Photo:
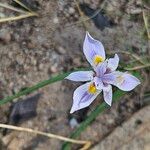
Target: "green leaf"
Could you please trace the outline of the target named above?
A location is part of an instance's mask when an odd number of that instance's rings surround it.
[[[51,84],[58,81],[62,80],[68,75],[70,74],[68,73],[63,73],[65,74],[61,74],[55,77],[50,78],[52,79],[45,80],[33,86],[26,89],[15,94],[11,96],[9,96],[1,100],[0,101],[0,105],[4,104],[11,101],[24,95],[26,95],[35,91],[49,84]]]
[[[89,70],[89,68],[81,68],[79,69],[75,69],[74,71],[60,74],[47,80],[42,81],[31,87],[27,88],[26,89],[19,92],[11,96],[9,96],[1,100],[0,101],[0,105],[2,105],[13,100],[22,96],[25,95],[29,94],[39,89],[48,85],[62,80],[66,77],[71,73],[77,71],[82,71]]]

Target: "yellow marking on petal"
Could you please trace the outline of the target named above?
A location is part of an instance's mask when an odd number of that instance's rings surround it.
[[[122,82],[123,84],[124,79],[125,78],[121,75],[117,77],[117,83],[121,84]]]
[[[95,94],[97,90],[94,84],[90,84],[89,89],[88,87],[88,92],[91,94]]]
[[[97,65],[102,62],[104,61],[103,57],[99,55],[97,55],[93,58],[95,59],[93,60],[95,65]]]

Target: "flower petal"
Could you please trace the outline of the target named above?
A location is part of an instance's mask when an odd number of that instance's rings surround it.
[[[78,87],[74,92],[73,99],[73,103],[70,113],[72,113],[76,111],[86,107],[90,105],[98,95],[101,91],[97,91],[95,94],[91,94],[88,92],[88,88],[91,83],[91,82],[84,84]]]
[[[112,102],[112,86],[110,85],[106,86],[108,87],[103,88],[103,95],[104,93],[103,97],[104,95],[104,100],[107,104],[111,106]]]
[[[74,81],[84,81],[82,82],[87,81],[91,81],[93,78],[94,72],[92,71],[76,71],[78,72],[74,72],[70,74],[66,77],[66,79]]]
[[[96,72],[96,76],[101,77],[103,76],[106,71],[107,67],[107,61],[104,61],[103,63],[94,68],[95,72]]]
[[[94,77],[94,83],[95,85],[98,90],[102,90],[104,85],[101,79],[102,78]]]
[[[120,89],[124,91],[129,91],[133,90],[136,86],[140,84],[140,80],[138,79],[134,76],[130,74],[117,71],[114,72],[115,78],[116,78],[114,83],[111,83],[116,86]]]
[[[101,42],[97,40],[96,40],[93,38],[91,36],[88,32],[86,32],[85,41],[84,39],[83,47],[83,51],[86,57],[86,58],[91,65],[94,66],[95,66],[93,62],[94,56],[98,55],[101,56],[105,61],[105,51],[103,46]]]
[[[109,74],[104,74],[103,78],[102,76],[102,81],[105,83],[110,84],[114,83],[114,82],[116,78],[114,74],[112,73],[107,73]]]
[[[112,58],[108,59],[108,66],[106,66],[112,70],[110,71],[113,71],[117,69],[119,62],[119,58],[117,54],[115,54],[114,58]]]

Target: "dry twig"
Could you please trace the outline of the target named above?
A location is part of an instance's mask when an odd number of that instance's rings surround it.
[[[0,2],[0,7],[1,7],[15,11],[21,13],[26,13],[28,12],[14,7],[10,5],[3,3]]]
[[[9,17],[5,18],[1,18],[0,21],[0,23],[9,21],[13,21],[22,19],[33,16],[38,16],[38,14],[34,12],[24,5],[24,4],[17,0],[14,0],[16,3],[28,10],[29,11],[26,11],[19,9],[7,4],[0,3],[0,7],[3,7],[14,11],[17,12],[21,13],[21,15],[17,16]]]
[[[143,18],[145,27],[147,33],[148,39],[150,39],[150,35],[148,22],[146,15],[143,9],[143,13],[141,14],[143,14]]]
[[[124,69],[129,71],[136,70],[137,70],[150,67],[150,64],[146,64],[144,65],[138,66],[131,68],[124,68]]]
[[[22,19],[33,16],[36,16],[36,14],[32,13],[26,13],[28,14],[24,14],[19,16],[4,18],[0,19],[0,23],[9,21],[13,21]]]
[[[39,135],[45,136],[49,138],[52,138],[60,140],[69,142],[77,144],[84,145],[80,150],[86,150],[90,148],[91,144],[91,142],[89,141],[76,140],[69,138],[53,134],[49,133],[47,133],[35,130],[29,128],[25,128],[11,125],[4,124],[0,124],[0,128],[5,128],[14,130],[18,131],[31,133]]]
[[[110,51],[108,52],[109,54],[120,53],[127,54],[128,55],[140,62],[140,63],[145,65],[145,62],[143,61],[142,60],[140,57],[128,51]]]

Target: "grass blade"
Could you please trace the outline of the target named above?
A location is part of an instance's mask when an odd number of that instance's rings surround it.
[[[95,118],[107,108],[108,108],[108,106],[104,101],[103,103],[97,106],[91,113],[83,123],[81,123],[79,127],[71,134],[70,138],[77,138],[88,126]],[[125,92],[118,90],[114,93],[113,98],[113,102],[119,101],[122,96],[125,95],[126,92]],[[62,150],[69,150],[71,149],[70,145],[71,147],[71,143],[65,142],[62,147]]]
[[[75,71],[82,71],[89,70],[89,68],[79,68],[81,69],[77,69],[71,72],[63,73],[51,78],[47,80],[42,81],[33,86],[26,89],[15,94],[11,96],[9,96],[1,100],[0,101],[0,105],[2,105],[15,99],[20,97],[24,95],[26,95],[39,89],[43,87],[58,81],[61,81],[62,80],[71,73]]]
[[[26,89],[15,94],[11,96],[9,96],[1,100],[0,101],[0,105],[4,104],[11,101],[24,95],[26,95],[39,89],[49,84],[51,84],[55,82],[63,80],[66,76],[70,74],[70,72],[62,74],[61,74],[51,78],[47,80],[45,80],[33,86]]]

